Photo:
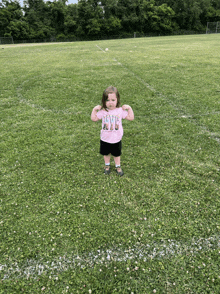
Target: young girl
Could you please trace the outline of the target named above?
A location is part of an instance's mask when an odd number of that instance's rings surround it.
[[[121,176],[124,174],[121,168],[120,164],[120,160],[122,145],[121,141],[123,134],[122,119],[133,120],[134,118],[134,114],[132,108],[128,105],[124,105],[120,108],[120,96],[117,88],[110,86],[103,93],[102,102],[102,106],[98,104],[95,108],[94,106],[91,116],[92,121],[97,121],[102,119],[102,125],[100,145],[100,154],[104,155],[105,166],[104,171],[105,174],[109,174],[111,172],[110,165],[110,161],[111,155],[113,155],[117,174]]]

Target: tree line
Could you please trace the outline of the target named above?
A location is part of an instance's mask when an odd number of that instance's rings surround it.
[[[68,4],[67,0],[44,1],[42,0],[24,0],[24,5],[22,8],[18,0],[3,0],[0,4],[0,37],[8,37],[13,36],[14,40],[47,39],[77,38],[81,39],[98,38],[109,36],[127,35],[136,33],[145,35],[152,34],[164,35],[171,34],[178,31],[190,31],[199,32],[204,31],[208,22],[220,21],[220,0],[105,0],[101,1],[91,0],[79,0],[77,4]]]

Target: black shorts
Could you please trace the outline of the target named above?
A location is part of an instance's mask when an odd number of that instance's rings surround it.
[[[122,143],[121,141],[113,144],[105,142],[101,140],[100,141],[100,154],[105,155],[109,155],[110,153],[115,157],[117,157],[121,155]]]

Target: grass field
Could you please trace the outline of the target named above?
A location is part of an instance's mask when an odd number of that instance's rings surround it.
[[[220,34],[209,35],[181,36],[54,44],[27,45],[21,46],[5,45],[0,48],[0,98],[1,128],[0,137],[0,293],[194,293],[220,293],[220,151]],[[121,161],[124,177],[118,177],[114,171],[108,176],[103,174],[104,159],[99,153],[99,146],[101,123],[91,121],[90,117],[93,107],[100,103],[103,90],[111,84],[119,89],[122,104],[128,104],[134,109],[135,121],[123,121],[124,133]]]

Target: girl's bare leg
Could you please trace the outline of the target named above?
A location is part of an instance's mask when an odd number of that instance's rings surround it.
[[[120,165],[120,156],[116,157],[114,157],[115,165]]]
[[[106,156],[104,156],[105,166],[107,164],[110,164],[110,160],[111,156],[111,153]],[[109,169],[110,167],[110,165],[109,165]]]
[[[120,156],[116,157],[114,157],[115,165],[121,166],[120,165]],[[117,171],[120,172],[121,172],[121,168],[119,167],[117,167]]]

